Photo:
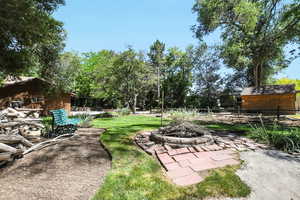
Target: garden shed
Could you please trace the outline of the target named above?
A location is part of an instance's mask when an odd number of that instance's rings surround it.
[[[296,95],[295,84],[289,84],[287,85],[266,85],[259,87],[249,87],[244,89],[241,94],[242,102],[242,109],[247,112],[257,112],[269,114],[274,114],[278,112],[278,110],[280,114],[295,114],[295,109]]]
[[[42,114],[47,114],[49,110],[54,109],[63,108],[67,110],[67,111],[71,111],[71,94],[50,90],[53,88],[53,84],[50,83],[45,80],[40,78],[28,77],[21,77],[11,81],[4,81],[4,83],[0,89],[0,109],[3,109],[9,106],[15,107],[19,107],[35,109],[42,109]]]

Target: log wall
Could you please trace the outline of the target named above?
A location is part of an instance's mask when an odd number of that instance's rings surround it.
[[[43,113],[44,115],[48,114],[48,111],[52,109],[58,109],[63,108],[70,112],[71,110],[71,95],[66,93],[56,94],[50,93],[46,90],[50,85],[38,79],[34,79],[34,80],[21,83],[14,84],[0,88],[0,109],[3,109],[7,107],[9,102],[14,101],[24,101],[24,107],[26,108],[43,109]],[[32,101],[33,99],[38,101]]]
[[[272,114],[277,113],[278,106],[281,114],[295,114],[295,111],[291,111],[296,109],[295,103],[296,101],[296,94],[283,94],[279,95],[252,95],[242,96],[242,108],[243,110],[252,111],[260,111],[263,113],[268,113]],[[274,112],[270,112],[265,110],[274,110]],[[283,111],[285,110],[291,110],[289,111]]]

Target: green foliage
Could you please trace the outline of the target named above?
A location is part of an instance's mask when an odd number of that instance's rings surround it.
[[[271,84],[285,85],[286,84],[295,84],[295,88],[296,90],[300,90],[300,80],[296,79],[282,78],[278,79],[274,79],[269,82]],[[297,97],[299,97],[300,95],[299,93],[297,93]]]
[[[200,97],[199,100],[202,108],[208,107],[213,108],[211,107],[217,106],[217,100],[222,88],[222,80],[221,76],[218,71],[220,70],[220,61],[215,50],[211,48],[207,48],[206,44],[202,44],[194,49],[193,57],[194,73],[195,81],[195,85],[196,91]]]
[[[250,192],[249,187],[243,183],[235,173],[236,168],[229,168],[221,169],[212,172],[212,174],[201,183],[197,185],[188,187],[178,187],[165,179],[159,163],[149,155],[139,149],[133,142],[133,138],[138,131],[156,129],[160,127],[160,119],[155,117],[135,116],[125,116],[127,117],[99,119],[94,121],[95,127],[104,128],[108,130],[101,135],[100,139],[108,149],[112,155],[112,168],[106,177],[104,182],[92,200],[139,200],[143,199],[152,200],[179,200],[202,199],[209,196],[225,196],[236,197],[247,196]]]
[[[48,77],[44,77],[45,79],[50,81],[50,82],[54,83],[55,87],[55,89],[59,89],[61,91],[67,92],[71,92],[75,91],[76,84],[76,79],[78,75],[80,69],[81,59],[76,53],[71,52],[67,52],[62,54],[61,54],[58,61],[54,67],[52,68],[52,72],[50,73]]]
[[[157,40],[150,46],[150,50],[148,53],[149,60],[150,66],[151,66],[154,73],[156,73],[155,79],[156,83],[156,91],[152,85],[152,91],[151,98],[149,103],[152,104],[156,104],[152,101],[154,101],[153,93],[156,92],[157,94],[155,99],[157,100],[158,105],[162,103],[161,100],[161,91],[162,83],[161,79],[163,79],[164,73],[163,75],[163,70],[165,62],[165,44],[162,42],[158,40]]]
[[[289,128],[282,130],[275,122],[272,128],[267,128],[264,124],[262,120],[260,125],[250,125],[252,128],[251,134],[248,136],[253,139],[266,143],[275,147],[278,149],[288,152],[300,152],[300,129],[298,128]]]
[[[194,67],[192,61],[192,57],[191,52],[193,47],[191,46],[186,49],[186,51],[182,51],[178,48],[174,47],[169,49],[165,57],[165,66],[163,70],[163,80],[162,80],[164,95],[164,101],[166,106],[173,108],[183,107],[186,106],[187,96],[191,89],[193,82],[193,76],[192,72]]]
[[[1,29],[0,34],[0,71],[7,73],[20,73],[26,71],[32,67],[43,66],[43,74],[47,74],[51,70],[64,46],[63,41],[65,37],[65,33],[63,29],[63,23],[60,22],[54,19],[51,15],[59,6],[64,4],[64,0],[28,0],[24,1],[16,0],[2,0],[0,10],[0,25]]]
[[[116,92],[119,98],[124,104],[130,108],[133,113],[135,113],[137,103],[137,99],[140,95],[144,94],[152,83],[153,78],[151,74],[150,70],[147,64],[145,63],[143,54],[135,52],[132,48],[128,49],[117,56],[113,64],[113,68],[111,68],[109,72],[110,76],[104,78],[108,79],[106,83],[107,83],[110,88],[110,90]]]
[[[300,80],[296,79],[282,78],[279,79],[271,81],[271,84],[285,85],[286,84],[295,84],[295,88],[296,90],[300,90]]]
[[[94,118],[94,117],[87,114],[82,114],[84,115],[74,116],[76,118],[80,118],[80,121],[79,126],[83,128],[90,128],[92,125],[92,121]]]
[[[300,6],[299,1],[288,1],[282,0],[270,1],[260,0],[256,1],[240,0],[231,0],[227,1],[219,0],[202,0],[196,2],[193,9],[198,15],[198,24],[193,28],[198,38],[201,39],[206,35],[218,29],[222,31],[223,44],[220,46],[221,54],[225,64],[239,71],[243,68],[246,68],[246,73],[248,84],[257,86],[265,82],[269,76],[288,66],[292,59],[297,58],[296,50],[299,45],[300,21]],[[284,47],[293,42],[295,47],[290,53],[290,58],[284,54]]]
[[[52,129],[52,117],[43,117],[42,119],[42,123],[45,127],[45,130],[44,128],[43,133],[47,133],[51,131]]]
[[[109,86],[105,77],[112,75],[109,73],[112,67],[116,55],[113,51],[103,50],[97,53],[92,52],[84,54],[82,61],[81,67],[77,77],[76,78],[76,92],[78,96],[83,97],[95,97],[106,98],[110,96],[113,96],[113,92],[109,90]]]
[[[220,123],[216,124],[202,124],[209,128],[213,129],[217,131],[236,131],[242,133],[246,136],[260,142],[268,144],[277,148],[277,149],[289,152],[300,152],[300,132],[299,128],[290,128],[279,125],[275,123],[271,125],[266,125],[262,122],[259,124],[249,124],[251,125],[243,124],[224,124]]]

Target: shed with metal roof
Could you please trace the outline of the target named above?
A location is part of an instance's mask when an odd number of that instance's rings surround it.
[[[289,84],[287,85],[266,85],[259,87],[249,87],[244,89],[241,94],[242,104],[242,108],[244,111],[253,112],[273,114],[273,113],[288,114],[295,114],[295,109],[296,95],[297,91],[295,89],[295,84]]]

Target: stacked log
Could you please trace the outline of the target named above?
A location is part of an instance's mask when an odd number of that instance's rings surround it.
[[[35,145],[29,140],[30,132],[35,131],[40,131],[45,128],[39,119],[38,120],[39,114],[38,114],[39,110],[33,109],[28,109],[18,110],[11,108],[7,108],[7,109],[0,111],[0,166],[12,161],[17,158],[21,158],[26,151]]]

